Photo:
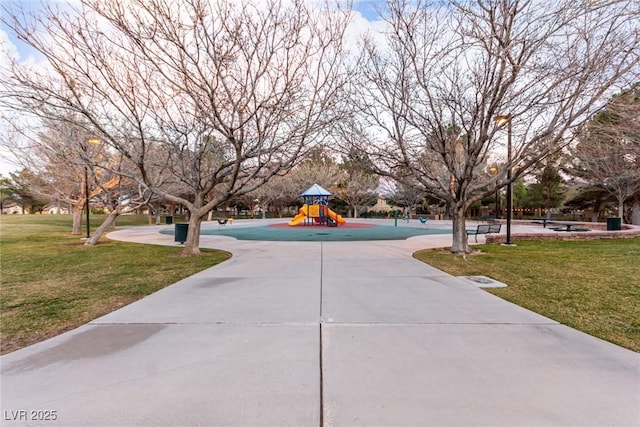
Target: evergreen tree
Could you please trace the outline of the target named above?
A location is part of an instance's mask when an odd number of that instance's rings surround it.
[[[562,205],[565,198],[564,180],[555,165],[548,162],[541,171],[536,174],[536,182],[531,185],[527,191],[528,205],[533,208],[543,208],[548,211],[552,208],[556,208]]]

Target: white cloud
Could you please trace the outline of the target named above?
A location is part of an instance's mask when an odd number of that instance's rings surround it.
[[[8,33],[1,29],[0,30],[0,60],[5,61],[13,59],[18,57],[18,50],[14,43],[10,39]]]

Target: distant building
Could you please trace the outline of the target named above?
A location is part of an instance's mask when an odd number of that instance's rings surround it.
[[[42,210],[42,214],[70,214],[71,212],[68,206],[60,206],[56,204],[52,204],[50,203],[45,206]]]
[[[384,195],[379,195],[377,199],[376,204],[368,208],[369,211],[378,212],[390,212],[396,210],[402,211],[403,208],[397,206],[389,205]]]
[[[2,214],[24,214],[23,209],[21,206],[14,202],[8,202],[4,201],[2,205]]]

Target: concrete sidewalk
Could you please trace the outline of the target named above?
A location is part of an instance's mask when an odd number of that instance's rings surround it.
[[[73,331],[2,357],[2,425],[122,426],[640,426],[640,355],[581,333],[502,300],[410,257],[415,249],[450,245],[450,236],[424,236],[402,241],[364,242],[251,242],[204,235],[200,245],[232,251],[233,258]],[[172,237],[157,233],[164,226],[134,228],[109,234],[114,239],[173,245]],[[54,410],[56,421],[38,421],[33,418],[50,416]]]

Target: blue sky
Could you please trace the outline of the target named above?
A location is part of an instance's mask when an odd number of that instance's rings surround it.
[[[19,10],[24,10],[25,15],[38,14],[42,11],[44,5],[48,5],[54,8],[63,6],[69,3],[68,1],[58,0],[0,0],[0,12],[4,18],[6,14],[5,13],[4,8]],[[39,57],[40,56],[37,51],[26,45],[14,37],[2,23],[2,27],[0,29],[6,33],[11,43],[16,46],[21,59],[25,59],[31,56]]]
[[[383,4],[383,0],[355,0],[353,6],[353,10],[357,11],[362,14],[364,18],[370,21],[374,21],[377,20],[379,16],[376,10],[377,5]]]

